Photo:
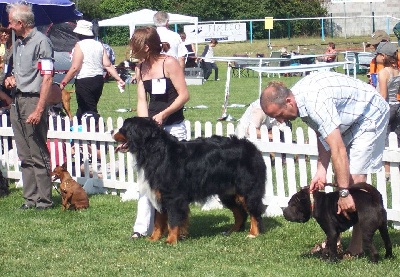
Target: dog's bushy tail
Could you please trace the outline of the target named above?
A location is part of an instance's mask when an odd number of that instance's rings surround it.
[[[361,182],[351,185],[350,191],[351,190],[364,190],[371,194],[371,195],[376,203],[381,203],[383,206],[383,199],[381,193],[373,186],[365,182]]]

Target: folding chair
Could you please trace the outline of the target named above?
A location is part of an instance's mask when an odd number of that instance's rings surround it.
[[[249,75],[249,73],[247,67],[248,66],[247,62],[243,61],[244,62],[238,61],[234,62],[233,61],[230,65],[232,69],[232,76],[240,78],[241,77],[248,77]],[[234,54],[233,57],[248,57],[248,55],[246,54]]]
[[[282,53],[279,51],[271,51],[270,56],[270,58],[281,58]],[[281,66],[281,62],[279,61],[269,61],[269,66],[274,67],[279,67]],[[278,73],[278,78],[280,78],[280,74],[278,72],[277,75]],[[275,74],[276,73],[272,73],[273,78]],[[268,76],[269,78],[269,73]]]

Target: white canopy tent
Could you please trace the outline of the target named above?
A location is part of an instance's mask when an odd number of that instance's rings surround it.
[[[153,10],[147,9],[144,9],[137,11],[126,14],[121,15],[113,18],[102,20],[98,22],[100,27],[113,26],[129,26],[130,33],[130,37],[132,37],[134,31],[136,26],[141,26],[154,25],[153,20],[154,13],[158,12]],[[198,17],[193,17],[184,15],[169,13],[169,24],[177,24],[190,23],[196,25],[196,31],[197,29],[198,21]]]

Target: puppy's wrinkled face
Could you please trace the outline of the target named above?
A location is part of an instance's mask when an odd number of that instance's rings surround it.
[[[293,222],[297,222],[302,223],[306,222],[310,219],[311,215],[311,203],[308,188],[304,188],[292,196],[288,203],[288,207],[287,207],[283,210],[283,214],[286,220]]]

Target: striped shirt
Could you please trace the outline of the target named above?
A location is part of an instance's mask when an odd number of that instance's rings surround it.
[[[377,123],[382,119],[384,114],[388,113],[389,107],[387,103],[376,90],[374,87],[360,80],[341,74],[333,72],[321,72],[306,76],[294,85],[292,89],[299,111],[299,115],[303,121],[315,131],[319,132],[321,136],[320,140],[328,151],[329,149],[324,139],[337,128],[339,128],[345,145],[347,146],[356,138],[366,131],[375,131]]]

